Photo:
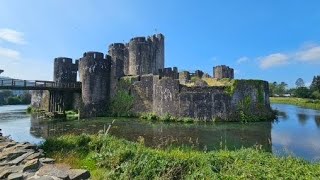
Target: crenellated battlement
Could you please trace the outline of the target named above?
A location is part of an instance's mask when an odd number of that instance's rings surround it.
[[[111,49],[113,48],[118,49],[122,49],[126,48],[125,44],[123,43],[112,43],[114,44],[110,44],[108,48]]]
[[[72,61],[72,58],[64,57],[58,57],[54,59],[54,62],[57,63],[72,63],[73,59]]]
[[[161,34],[155,34],[151,36],[147,36],[149,37],[147,39],[152,42],[157,42],[165,40],[164,39],[164,35],[160,33]]]
[[[130,43],[135,42],[147,42],[147,41],[146,37],[135,37],[131,39],[130,42]]]
[[[91,51],[87,51],[89,52],[85,52],[83,55],[83,58],[87,58],[100,59],[104,59],[104,54],[100,52]]]
[[[174,68],[168,67],[170,68],[165,68],[157,70],[160,72],[158,73],[159,75],[160,80],[162,77],[169,77],[175,79],[179,79],[179,77],[178,68],[176,67],[172,67]]]
[[[218,65],[220,66],[215,66],[213,69],[213,74],[214,78],[220,79],[227,78],[234,79],[234,69],[229,67],[230,66],[222,65]]]

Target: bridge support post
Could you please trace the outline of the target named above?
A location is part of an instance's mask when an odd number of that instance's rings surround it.
[[[50,94],[49,101],[49,112],[57,112],[61,113],[63,112],[64,114],[65,110],[64,93],[61,91],[50,91],[49,94]]]

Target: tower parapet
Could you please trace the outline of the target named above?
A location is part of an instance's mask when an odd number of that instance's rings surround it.
[[[154,74],[158,74],[158,70],[164,68],[164,37],[161,33],[147,37],[134,37],[130,39],[129,43],[124,44],[122,43],[114,43],[109,46],[109,55],[112,57],[113,65],[112,69],[116,68],[115,73],[117,77],[122,77],[118,73],[125,75],[133,75]]]
[[[77,62],[75,63],[71,62],[74,61],[70,58],[66,57],[58,57],[54,59],[54,81],[59,83],[63,83],[76,82],[77,80],[77,76],[78,66]]]
[[[111,70],[111,77],[115,78],[117,79],[122,77],[127,74],[128,74],[128,57],[127,50],[125,44],[121,43],[116,43],[109,45],[109,47],[108,53],[111,57],[112,61]]]
[[[157,70],[159,71],[159,78],[165,77],[169,77],[173,79],[179,79],[179,75],[177,67],[172,67],[174,68],[165,68]]]
[[[145,74],[152,73],[151,69],[153,62],[152,64],[150,44],[146,39],[145,37],[135,37],[134,39],[133,37],[129,43],[129,74],[132,75],[140,75]]]
[[[101,116],[105,114],[107,109],[107,105],[109,101],[110,82],[111,62],[111,57],[107,55],[104,57],[103,53],[97,52],[85,52],[79,62],[79,69],[80,79],[82,83],[82,96],[83,106],[80,112],[80,116],[85,117],[94,117]]]
[[[214,78],[220,79],[227,78],[234,79],[234,69],[229,67],[230,66],[223,65],[219,65],[221,66],[217,66],[213,68],[213,74]]]

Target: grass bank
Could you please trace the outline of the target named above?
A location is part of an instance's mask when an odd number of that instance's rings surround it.
[[[313,109],[320,110],[320,100],[316,100],[300,98],[288,97],[270,97],[270,99],[271,103],[288,104],[295,105],[307,108]]]
[[[320,164],[311,164],[305,161],[290,157],[288,158],[282,158],[276,157],[271,154],[255,149],[243,149],[235,151],[224,150],[208,152],[202,152],[189,149],[170,149],[164,150],[145,147],[143,138],[141,138],[135,143],[113,137],[106,135],[95,135],[93,136],[85,135],[79,136],[65,136],[53,139],[48,139],[42,146],[47,156],[56,158],[58,162],[64,162],[69,164],[76,168],[86,168],[90,170],[93,179],[317,179],[320,175]]]

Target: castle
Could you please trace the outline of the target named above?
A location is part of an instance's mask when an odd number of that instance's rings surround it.
[[[39,108],[48,111],[62,111],[70,109],[79,109],[81,118],[87,118],[107,115],[107,110],[119,91],[125,91],[134,98],[134,102],[130,111],[135,114],[148,112],[152,112],[160,116],[168,114],[177,117],[190,117],[202,120],[209,120],[216,119],[229,120],[234,119],[238,116],[239,112],[245,112],[250,115],[259,116],[270,115],[269,89],[267,81],[255,80],[234,80],[234,70],[227,66],[217,66],[213,68],[213,78],[200,70],[191,73],[187,71],[179,72],[177,67],[169,68],[165,68],[165,43],[165,39],[162,33],[148,37],[137,37],[133,38],[127,43],[113,43],[109,47],[107,56],[99,52],[85,52],[82,57],[74,62],[71,58],[63,57],[54,58],[54,82],[61,83],[77,82],[77,77],[79,73],[81,88],[81,92],[63,92],[60,101],[52,101],[53,97],[52,93],[43,91],[39,92],[34,92],[32,98],[32,107]],[[227,86],[211,86],[201,79],[214,79],[227,79],[232,83]],[[188,85],[194,82],[192,86]]]

